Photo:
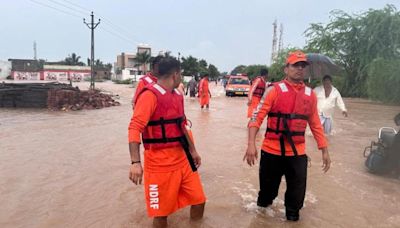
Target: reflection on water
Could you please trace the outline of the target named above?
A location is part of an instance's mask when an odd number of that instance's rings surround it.
[[[131,114],[130,100],[134,90],[128,86],[109,83],[97,83],[98,87],[120,94],[121,106],[97,110],[88,110],[76,112],[53,112],[35,109],[0,109],[0,146],[1,150],[0,181],[0,227],[149,227],[152,221],[146,217],[143,188],[134,186],[128,181],[129,156],[127,144],[127,127]],[[187,98],[185,102],[187,116],[193,123],[193,130],[197,148],[204,160],[200,172],[208,199],[204,221],[190,224],[187,208],[171,216],[169,222],[172,227],[264,227],[272,226],[321,227],[398,227],[400,223],[400,180],[372,175],[365,171],[362,154],[363,148],[376,138],[377,129],[382,126],[393,126],[392,119],[399,107],[378,105],[360,99],[346,99],[350,118],[343,118],[338,111],[335,121],[336,135],[329,138],[331,157],[333,161],[331,170],[325,175],[320,169],[321,158],[312,137],[308,137],[308,153],[312,159],[312,165],[309,169],[305,206],[301,213],[301,222],[290,224],[285,221],[283,197],[286,182],[282,182],[279,195],[270,208],[260,209],[255,205],[258,189],[258,167],[248,167],[242,160],[247,141],[246,120],[246,97],[225,98],[222,86],[212,87],[213,97],[208,111],[201,111],[197,101]],[[259,146],[263,134],[261,129],[257,139]]]

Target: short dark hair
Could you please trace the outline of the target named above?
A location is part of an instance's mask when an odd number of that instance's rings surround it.
[[[160,62],[162,58],[165,58],[163,56],[159,55],[157,56],[152,58],[151,63],[151,68],[154,69],[154,65],[159,64],[159,62]]]
[[[268,69],[266,68],[262,68],[260,71],[260,75],[263,76],[268,75]]]
[[[332,81],[332,77],[329,75],[325,75],[322,80],[322,81],[329,80],[331,83]]]
[[[176,58],[172,57],[163,57],[158,64],[158,69],[159,77],[163,77],[168,75],[174,72],[179,71],[180,71],[181,67],[180,68],[180,63]]]

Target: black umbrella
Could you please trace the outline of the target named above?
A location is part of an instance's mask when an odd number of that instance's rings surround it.
[[[308,62],[311,64],[307,67],[306,76],[309,80],[314,79],[320,79],[324,76],[328,74],[329,75],[336,75],[341,72],[341,68],[334,63],[329,57],[322,54],[314,53],[310,53],[306,54]]]

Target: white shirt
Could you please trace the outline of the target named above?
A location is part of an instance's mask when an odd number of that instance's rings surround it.
[[[319,86],[314,89],[314,91],[316,94],[318,100],[318,104],[317,105],[319,114],[325,116],[323,117],[331,118],[333,117],[334,109],[336,105],[338,106],[341,111],[347,111],[345,105],[339,92],[336,88],[332,86],[332,90],[328,97],[325,96],[325,90],[323,86]]]

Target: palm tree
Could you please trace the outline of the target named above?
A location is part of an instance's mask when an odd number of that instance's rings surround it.
[[[66,65],[79,66],[81,66],[86,65],[84,63],[80,61],[81,56],[79,56],[75,53],[70,54],[72,55],[68,55],[68,56],[64,61]]]
[[[136,62],[135,67],[140,66],[142,66],[142,72],[144,73],[146,69],[146,64],[150,62],[151,58],[151,54],[150,53],[146,51],[147,52],[137,53],[136,55],[136,59],[135,57]]]

